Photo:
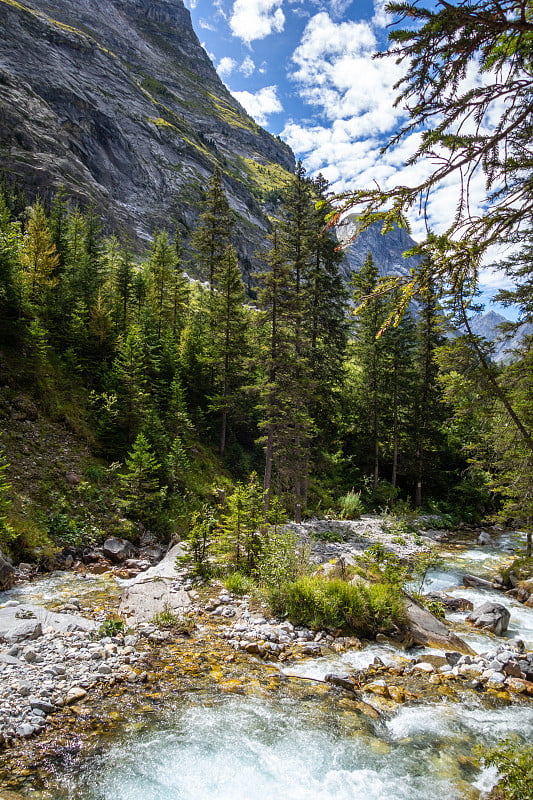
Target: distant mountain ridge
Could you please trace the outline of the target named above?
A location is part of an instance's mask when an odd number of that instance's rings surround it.
[[[494,350],[493,359],[497,362],[502,362],[510,360],[513,352],[519,348],[525,337],[533,335],[533,325],[529,324],[522,324],[512,336],[501,338],[502,332],[500,326],[509,321],[506,317],[494,311],[490,311],[473,316],[470,321],[470,325],[473,333],[486,339],[494,344]]]
[[[337,238],[341,243],[349,242],[344,250],[345,259],[344,264],[344,273],[347,278],[362,267],[370,252],[381,277],[385,277],[389,275],[408,275],[411,268],[416,268],[420,263],[420,258],[411,256],[406,258],[403,253],[416,245],[405,229],[397,227],[385,235],[381,234],[381,227],[378,223],[357,234],[357,215],[347,215],[335,229]],[[350,241],[356,233],[356,239]]]
[[[349,214],[335,230],[339,242],[349,242],[344,251],[345,257],[343,267],[345,279],[349,280],[351,274],[361,268],[370,252],[382,278],[391,275],[409,275],[411,269],[419,266],[420,260],[417,256],[404,257],[403,253],[414,247],[416,243],[404,229],[396,228],[392,231],[383,235],[379,224],[374,225],[362,232],[350,243],[350,239],[357,233],[357,217]],[[493,360],[500,363],[510,359],[525,337],[533,334],[533,325],[522,325],[513,336],[502,338],[501,324],[510,321],[504,316],[492,310],[474,316],[469,320],[473,333],[486,339],[494,345]]]
[[[227,90],[193,30],[190,15],[181,0],[22,0],[0,0],[0,169],[17,180],[30,195],[51,193],[63,184],[68,194],[84,203],[93,202],[113,227],[136,243],[148,240],[155,227],[178,225],[188,232],[195,224],[200,199],[216,164],[221,168],[226,194],[237,218],[236,238],[242,261],[251,261],[269,226],[269,191],[283,184],[294,167],[294,155],[288,146],[258,126]]]

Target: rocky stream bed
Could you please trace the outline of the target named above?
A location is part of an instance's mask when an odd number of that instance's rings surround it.
[[[226,775],[227,761],[237,764],[247,748],[251,749],[243,769],[252,769],[254,790],[242,788],[242,797],[261,797],[266,783],[277,793],[283,791],[288,800],[353,796],[355,785],[370,799],[390,797],[393,778],[381,756],[396,752],[399,773],[411,775],[411,798],[479,798],[495,779],[475,765],[473,739],[495,741],[513,730],[526,737],[533,732],[533,610],[508,597],[511,633],[498,636],[472,628],[464,621],[471,607],[494,601],[494,571],[513,547],[511,536],[497,532],[500,541],[481,546],[464,534],[445,543],[448,568],[429,576],[430,589],[467,604],[450,603],[454,629],[450,642],[399,642],[380,637],[374,644],[324,631],[317,632],[272,618],[258,600],[233,596],[220,585],[197,588],[189,579],[185,568],[177,569],[175,559],[182,552],[179,545],[147,571],[121,564],[113,568],[119,575],[66,571],[18,585],[0,597],[0,736],[4,748],[0,756],[0,798],[12,800],[7,791],[30,797],[130,800],[149,796],[157,800],[220,797],[241,800],[239,777]],[[403,551],[421,548],[441,536],[433,533],[414,543],[394,544],[379,532],[374,519],[352,522],[345,542],[319,542],[313,551],[316,561],[349,560],[379,534],[385,544]],[[330,770],[313,777],[315,788],[301,792],[300,777],[285,765],[265,766],[278,757],[278,741],[285,741],[287,759],[293,752],[292,738],[304,737],[303,752],[330,751]],[[118,612],[126,622],[128,632],[102,636],[100,624]],[[426,783],[420,768],[429,769],[437,750],[444,760],[434,786]],[[480,587],[463,587],[464,567],[479,566]],[[220,772],[217,785],[202,782],[200,765]],[[154,624],[154,616],[163,611],[182,620],[179,625]],[[144,757],[157,760],[146,774],[141,764]],[[424,754],[417,768],[412,760],[417,749]],[[426,618],[412,626],[427,632]],[[180,786],[185,774],[196,788]],[[341,788],[329,784],[332,769]],[[403,798],[396,785],[391,796]],[[406,737],[396,733],[406,723]],[[168,759],[160,758],[169,743]],[[273,740],[267,730],[279,731]]]

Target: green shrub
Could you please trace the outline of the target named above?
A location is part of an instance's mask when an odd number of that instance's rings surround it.
[[[95,546],[102,537],[98,528],[90,522],[75,518],[66,513],[54,509],[49,512],[47,519],[47,533],[51,540],[57,545],[63,547],[69,546],[76,547],[90,547]]]
[[[327,529],[311,531],[311,537],[315,540],[326,542],[342,542],[352,538],[352,532],[348,528],[344,529],[339,528],[332,530]]]
[[[365,510],[360,491],[356,492],[352,490],[339,499],[340,512],[339,515],[341,519],[358,519]]]
[[[304,576],[296,580],[270,589],[269,597],[273,612],[281,616],[286,615],[293,624],[302,624],[315,629],[330,629],[341,628],[362,636],[374,637],[378,632],[390,631],[403,621],[403,599],[398,587],[382,583],[353,585],[339,579],[328,579],[315,576]]]
[[[227,576],[224,582],[225,588],[232,593],[241,596],[250,593],[253,589],[255,585],[253,581],[250,577],[244,575],[237,571]]]
[[[495,800],[530,800],[533,796],[533,745],[526,745],[517,738],[510,738],[501,742],[498,746],[483,753],[483,760],[487,766],[496,766],[499,772],[499,780],[497,786],[489,796]]]
[[[123,621],[115,618],[109,618],[102,623],[99,628],[99,635],[102,637],[110,637],[114,636],[118,633],[124,633],[125,629],[125,625]]]
[[[414,599],[436,617],[443,620],[445,619],[446,606],[439,600],[429,598],[424,595],[414,593]]]
[[[300,542],[299,537],[289,530],[276,530],[270,527],[265,533],[256,573],[258,581],[264,587],[277,586],[284,582],[293,581],[310,571],[310,548]]]

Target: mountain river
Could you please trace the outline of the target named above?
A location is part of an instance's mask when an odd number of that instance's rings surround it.
[[[64,757],[43,783],[28,781],[17,787],[22,794],[35,798],[94,800],[463,800],[485,797],[495,781],[495,771],[478,764],[474,748],[493,745],[512,733],[527,741],[533,741],[533,702],[511,703],[494,691],[478,697],[474,691],[466,692],[460,703],[448,699],[443,691],[441,698],[398,705],[373,717],[360,713],[349,699],[318,682],[328,672],[365,668],[378,656],[386,664],[406,655],[386,644],[373,644],[362,650],[353,650],[331,657],[311,658],[292,664],[255,665],[254,669],[264,669],[268,681],[256,681],[257,671],[235,692],[222,692],[214,681],[180,692],[145,717],[137,713],[130,718],[125,708],[123,721],[110,735],[100,736],[74,758]],[[533,649],[533,611],[498,592],[462,587],[462,574],[469,573],[488,578],[511,556],[516,543],[511,534],[502,534],[494,547],[482,547],[456,538],[441,547],[446,566],[429,574],[423,590],[445,591],[471,600],[476,607],[488,599],[507,605],[512,613],[508,639],[522,639],[528,649]],[[493,649],[503,640],[466,629],[461,622],[466,614],[448,615],[460,634],[477,653]],[[45,602],[49,578],[23,591],[40,595],[32,600]]]

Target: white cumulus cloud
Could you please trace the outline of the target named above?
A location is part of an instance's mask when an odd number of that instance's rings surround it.
[[[254,73],[255,69],[255,64],[251,57],[248,54],[244,59],[239,68],[240,72],[244,74],[245,77],[250,77]]]
[[[285,16],[282,8],[284,0],[235,0],[230,17],[230,27],[234,35],[248,44],[257,39],[262,39],[271,34],[283,31],[285,23]]]
[[[243,91],[233,92],[233,94],[250,115],[259,125],[266,126],[269,114],[283,112],[283,107],[277,95],[277,86],[268,86],[261,89],[254,93]]]
[[[229,57],[223,57],[220,61],[217,67],[217,71],[220,77],[224,79],[229,76],[233,72],[237,65],[237,62],[233,58]]]
[[[321,11],[309,20],[299,45],[294,52],[292,77],[303,100],[316,110],[315,122],[288,121],[281,135],[304,162],[311,173],[322,172],[336,192],[375,187],[390,189],[398,185],[417,185],[431,173],[435,165],[426,159],[406,167],[406,162],[419,146],[420,134],[413,133],[382,153],[380,148],[407,120],[407,110],[393,105],[396,96],[395,83],[403,77],[405,66],[398,66],[393,58],[374,59],[373,55],[378,49],[377,22],[335,22],[327,12]],[[460,188],[459,177],[452,176],[432,192],[427,206],[427,221],[434,230],[444,230],[451,224]],[[470,186],[471,207],[474,211],[482,206],[485,198],[483,174],[476,174]],[[426,229],[426,219],[414,211],[411,221],[415,238],[424,238]],[[382,7],[381,0],[375,0],[376,15]],[[465,86],[469,86],[474,77],[469,75],[465,80]]]
[[[385,9],[388,0],[374,0],[374,15],[372,20],[374,24],[378,27],[384,28],[391,23],[391,16],[387,13]]]

